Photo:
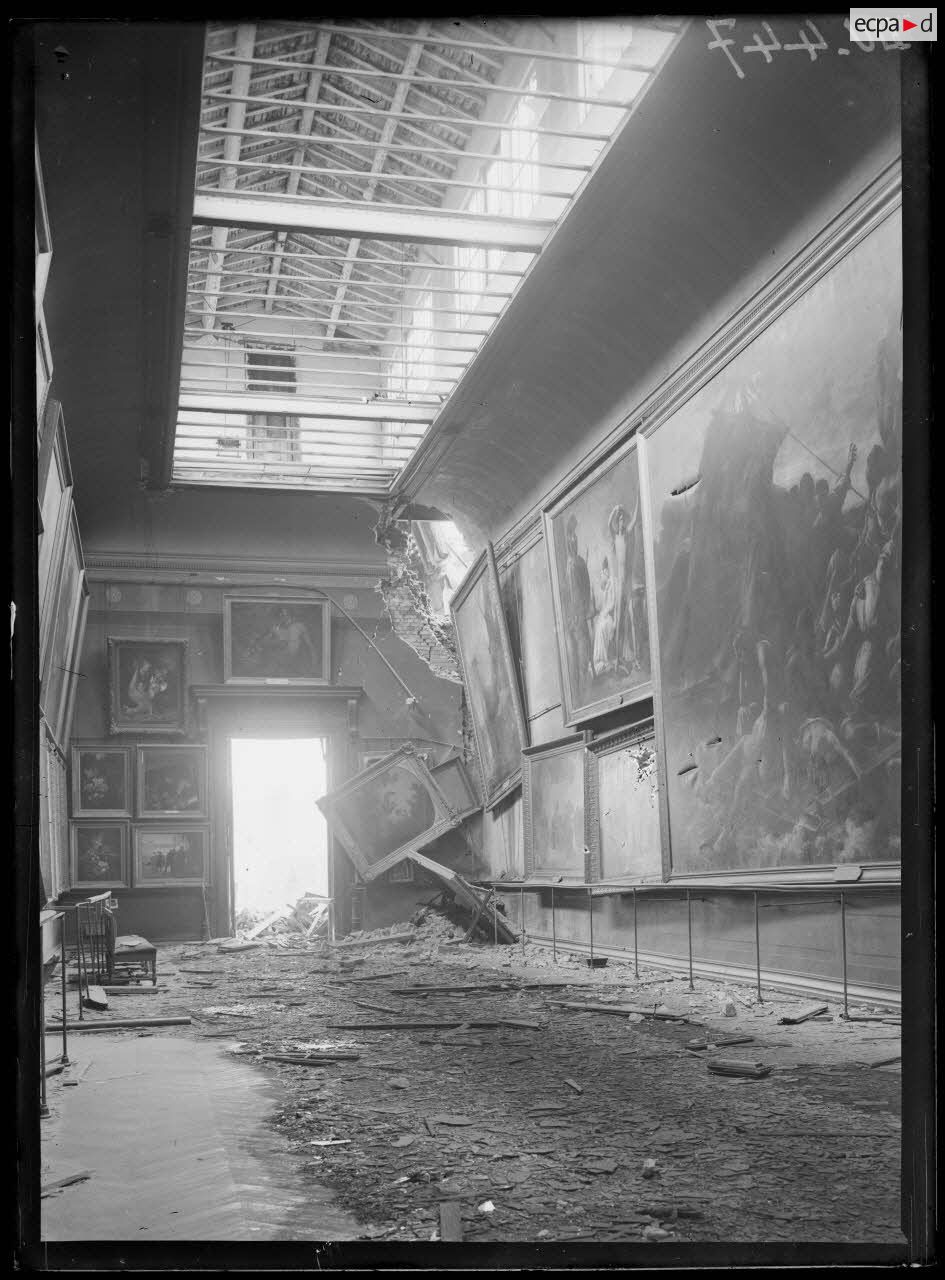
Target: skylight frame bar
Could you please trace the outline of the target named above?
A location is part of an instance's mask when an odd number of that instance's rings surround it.
[[[594,134],[576,130],[557,129],[539,125],[509,125],[507,121],[461,120],[435,115],[405,111],[393,113],[378,107],[363,105],[347,107],[321,102],[307,105],[310,110],[352,115],[380,116],[385,119],[397,119],[409,126],[411,122],[434,123],[446,127],[472,125],[473,129],[488,129],[503,132],[521,132],[538,135],[599,141],[605,144],[610,140],[617,128],[606,134]],[[259,96],[250,94],[242,95],[215,92],[210,95],[214,100],[229,104],[241,103],[256,104],[261,108],[274,106],[282,107],[299,105],[295,100]],[[605,109],[628,111],[633,102]]]

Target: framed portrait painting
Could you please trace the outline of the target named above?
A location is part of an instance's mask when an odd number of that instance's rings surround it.
[[[519,683],[509,640],[493,550],[490,543],[473,565],[450,603],[465,688],[471,714],[479,758],[485,807],[490,810],[519,784],[521,776],[521,753],[528,741]]]
[[[207,815],[207,752],[205,747],[197,745],[144,745],[137,748],[137,816],[153,818],[182,817],[199,818]]]
[[[585,744],[583,735],[576,735],[526,750],[523,760],[524,847],[526,876],[555,877],[584,880],[586,867],[585,852]]]
[[[133,875],[135,888],[181,887],[206,883],[208,866],[208,831],[207,827],[175,826],[135,826],[133,833]]]
[[[71,823],[71,865],[72,887],[104,890],[115,887],[129,887],[128,862],[128,823],[115,821]]]
[[[430,772],[411,747],[405,746],[363,771],[341,787],[316,801],[331,830],[345,849],[364,881],[371,880],[400,860],[406,852],[422,847],[457,825],[459,819]]]
[[[83,743],[72,747],[72,816],[78,818],[131,817],[131,757],[129,748],[107,744]]]
[[[311,600],[289,597],[224,597],[224,681],[231,684],[317,685],[331,683],[330,654],[331,604],[326,600]]]
[[[184,733],[186,728],[187,664],[187,640],[107,637],[110,701],[109,733],[162,734]]]
[[[549,558],[565,724],[572,727],[623,705],[635,703],[652,695],[650,648],[640,481],[636,440],[631,438],[544,512],[545,540]]]

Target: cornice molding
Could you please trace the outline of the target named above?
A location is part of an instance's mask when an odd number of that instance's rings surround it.
[[[205,555],[197,556],[176,556],[125,551],[99,552],[92,549],[85,552],[86,568],[91,582],[108,582],[118,578],[125,582],[217,587],[238,586],[264,586],[275,587],[295,584],[312,586],[343,585],[359,588],[373,588],[378,579],[385,578],[389,572],[386,560],[368,561],[333,559],[296,560]]]

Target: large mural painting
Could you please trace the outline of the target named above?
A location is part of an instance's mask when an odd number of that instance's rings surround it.
[[[842,259],[645,442],[652,516],[661,706],[672,864],[674,873],[875,862],[898,859],[900,846],[901,316],[901,226],[898,216],[888,218]]]

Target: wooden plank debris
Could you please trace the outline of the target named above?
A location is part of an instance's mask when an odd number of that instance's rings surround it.
[[[104,989],[101,986],[91,985],[86,988],[86,992],[82,999],[82,1003],[84,1007],[105,1011],[109,1008],[108,997]]]
[[[828,1006],[825,1004],[815,1004],[806,1007],[794,1014],[782,1016],[779,1020],[779,1024],[786,1025],[794,1025],[799,1024],[828,1012]]]
[[[44,1184],[41,1191],[41,1197],[44,1198],[57,1193],[66,1187],[92,1178],[92,1170],[84,1170],[63,1178]]]
[[[582,1086],[570,1078],[565,1078],[563,1082],[578,1094],[583,1094],[584,1091]]]
[[[541,1024],[523,1019],[500,1018],[491,1020],[407,1020],[392,1022],[358,1023],[348,1023],[330,1022],[326,1024],[329,1029],[338,1029],[350,1031],[379,1030],[387,1031],[394,1030],[412,1030],[447,1029],[467,1026],[471,1028],[496,1028],[506,1026],[530,1029],[541,1029]]]
[[[323,1056],[313,1055],[309,1056],[268,1054],[263,1056],[261,1060],[295,1065],[316,1067],[332,1065],[340,1061],[359,1059],[359,1054],[348,1055],[344,1057],[334,1056]]]
[[[329,945],[335,950],[342,950],[380,946],[392,943],[405,943],[415,940],[416,936],[415,930],[387,935],[379,938],[361,939],[346,941],[333,942]]]
[[[631,1014],[635,1014],[645,1018],[653,1018],[659,1020],[692,1023],[699,1026],[694,1020],[681,1013],[666,1012],[624,1004],[589,1003],[585,1002],[557,1000],[550,1000],[548,1005],[579,1011],[613,1015],[626,1017]]]
[[[459,1242],[463,1240],[463,1235],[460,1204],[455,1201],[441,1201],[439,1205],[439,1230],[440,1240],[446,1242]]]
[[[92,1022],[79,1022],[66,1024],[67,1032],[99,1032],[137,1028],[191,1025],[191,1017],[182,1017],[147,1018],[137,1019],[115,1019]],[[45,1026],[46,1033],[59,1033],[62,1029],[61,1023]]]
[[[726,1076],[748,1078],[761,1078],[770,1074],[772,1070],[771,1066],[761,1063],[727,1059],[709,1059],[706,1063],[707,1069],[712,1073]]]
[[[151,985],[145,986],[106,986],[102,989],[107,996],[124,996],[164,994],[168,988],[163,986],[156,987]],[[212,984],[199,984],[202,985],[214,985]]]

